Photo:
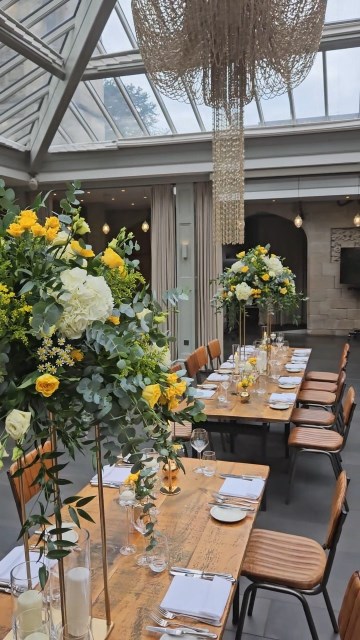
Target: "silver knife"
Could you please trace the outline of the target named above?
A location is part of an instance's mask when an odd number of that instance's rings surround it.
[[[227,503],[210,502],[207,504],[214,506],[216,506],[220,508],[225,508],[237,509],[243,511],[249,512],[253,512],[256,510],[252,507],[251,507],[244,505],[226,502]]]
[[[243,479],[251,481],[257,479],[263,479],[259,476],[246,475],[232,474],[221,473],[218,475],[222,478],[228,478]]]
[[[188,572],[178,571],[172,569],[168,572],[174,576],[181,576],[198,579],[210,580],[210,581],[214,580],[215,575],[206,573],[200,574]],[[228,576],[230,577],[224,576],[219,576],[226,580],[231,582],[234,583],[236,582],[235,578]]]
[[[185,635],[191,635],[195,637],[199,637],[215,639],[219,636],[217,634],[201,630],[200,629],[195,631],[194,629],[190,630],[190,629],[184,626],[184,628],[180,628],[172,629],[168,627],[164,628],[165,627],[147,626],[145,630],[155,633],[166,634],[179,637]]]
[[[12,593],[11,588],[7,587],[5,587],[1,586],[0,588],[0,592],[3,593],[11,594]]]
[[[170,569],[181,573],[191,573],[197,575],[201,575],[205,574],[211,576],[217,576],[231,579],[232,578],[233,578],[232,574],[228,573],[217,572],[213,572],[195,569],[174,566]]]
[[[119,489],[119,484],[108,482],[103,482],[103,487],[111,488],[115,488]],[[90,481],[90,485],[96,487],[98,486],[98,482],[97,481],[91,482],[93,481]]]

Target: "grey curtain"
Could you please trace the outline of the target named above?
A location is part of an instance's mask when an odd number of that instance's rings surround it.
[[[195,230],[196,236],[196,274],[197,278],[196,299],[196,324],[197,346],[206,345],[210,339],[218,338],[223,344],[223,313],[216,314],[210,302],[216,290],[216,285],[209,282],[214,279],[222,272],[222,245],[213,243],[212,224],[213,215],[212,202],[212,186],[210,182],[195,184],[195,217],[196,226]]]
[[[169,312],[167,320],[167,329],[170,335],[177,338],[177,319],[172,307],[167,308],[162,301],[163,292],[176,287],[176,239],[175,206],[172,185],[155,185],[152,190],[151,217],[151,271],[152,289],[156,298],[162,305],[163,309]],[[174,360],[177,356],[177,343],[175,342],[170,344],[171,356]]]

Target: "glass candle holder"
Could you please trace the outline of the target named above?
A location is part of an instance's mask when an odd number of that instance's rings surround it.
[[[41,609],[39,617],[39,611],[37,607],[29,609],[27,609],[15,616],[15,627],[17,640],[50,640],[50,633],[51,631],[50,626],[49,613],[47,609]]]
[[[42,625],[42,610],[47,607],[47,597],[45,591],[42,589],[39,578],[39,569],[45,570],[44,562],[30,561],[20,563],[13,568],[10,574],[10,583],[12,598],[13,620],[13,632],[16,639],[20,638],[20,631],[22,635],[26,632],[29,634]],[[16,621],[21,616],[22,626],[21,629]]]

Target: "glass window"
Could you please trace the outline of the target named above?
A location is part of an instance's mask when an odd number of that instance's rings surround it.
[[[293,91],[296,119],[325,117],[325,111],[323,73],[322,53],[318,53],[315,58],[314,64],[308,75],[302,83],[297,87]]]
[[[201,117],[205,127],[206,131],[212,131],[213,123],[213,118],[212,114],[213,112],[212,108],[208,106],[201,103],[197,102],[197,106]]]
[[[159,105],[147,78],[144,74],[129,76],[125,76],[121,78],[127,92],[144,124],[151,135],[166,135],[171,132],[166,119]]]
[[[289,98],[287,93],[283,94],[267,100],[265,99],[261,99],[261,104],[264,116],[265,123],[268,124],[274,122],[289,121],[291,118]]]
[[[107,53],[111,53],[123,51],[127,51],[133,49],[131,44],[121,23],[115,10],[113,10],[102,33],[101,42]]]
[[[134,24],[132,11],[131,6],[131,0],[120,0],[120,5],[124,13],[128,23],[132,31],[132,33],[135,39],[136,39],[135,25]]]
[[[360,62],[360,48],[353,48],[330,51],[326,52],[327,66],[329,114],[333,116],[355,114],[359,113]]]
[[[330,22],[346,20],[355,19],[360,19],[360,0],[328,0],[326,13],[325,22]]]
[[[245,126],[254,126],[259,125],[259,115],[255,100],[252,101],[252,102],[245,106],[244,115],[244,122]]]
[[[127,104],[119,88],[115,79],[110,78],[104,80],[102,90],[100,87],[100,83],[96,83],[97,93],[101,96],[103,92],[103,101],[105,107],[115,122],[123,137],[141,137],[145,135]]]

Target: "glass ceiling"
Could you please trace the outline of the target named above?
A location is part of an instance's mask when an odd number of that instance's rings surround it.
[[[178,102],[161,94],[146,75],[139,55],[131,9],[131,0],[117,0],[82,78],[63,108],[50,147],[51,151],[118,144],[122,141],[180,134],[199,134],[212,130],[212,113],[210,108],[195,102],[189,93],[187,102]],[[41,116],[52,93],[55,81],[65,81],[67,55],[77,32],[80,11],[84,4],[79,0],[0,0],[0,101],[0,141],[29,150],[41,122]],[[245,126],[261,130],[271,126],[289,125],[294,126],[310,122],[359,119],[360,78],[360,0],[328,0],[324,41],[310,73],[303,83],[292,92],[269,100],[260,99],[246,106],[245,113]],[[359,46],[353,41],[347,44],[339,35],[357,19],[359,23],[352,26],[358,30]],[[29,48],[29,56],[23,44],[15,45],[4,36],[5,30],[15,33],[20,23],[23,39]],[[328,45],[326,38],[330,28],[336,41]],[[58,78],[46,60],[57,69]],[[31,53],[35,49],[41,60]]]

